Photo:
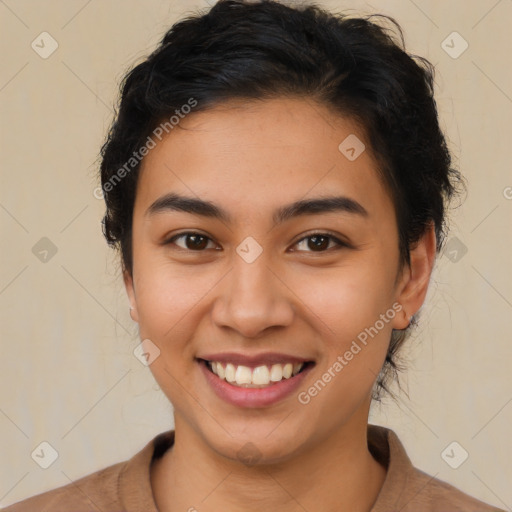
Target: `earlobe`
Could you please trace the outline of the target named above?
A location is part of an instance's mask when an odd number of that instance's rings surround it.
[[[123,270],[123,278],[126,290],[130,304],[130,315],[133,321],[138,322],[139,321],[138,316],[137,308],[136,299],[133,281],[133,278],[127,270]]]
[[[132,305],[130,308],[130,315],[133,321],[138,323],[138,314],[136,310]]]
[[[402,315],[397,315],[394,320],[393,324],[393,328],[398,329],[404,329],[408,327],[411,322],[413,317],[423,304],[427,293],[436,253],[436,238],[434,226],[432,222],[420,239],[410,251],[410,264],[405,268],[397,290],[397,301],[402,305]]]
[[[395,320],[392,325],[394,329],[402,330],[407,328],[412,324],[413,320],[413,314],[408,313],[406,309],[400,304],[401,308],[401,314],[399,317],[395,316]]]

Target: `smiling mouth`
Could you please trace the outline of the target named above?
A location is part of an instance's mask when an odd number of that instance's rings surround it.
[[[269,387],[294,377],[315,364],[313,361],[294,363],[263,365],[252,367],[227,363],[197,359],[211,372],[221,379],[236,387],[247,388],[262,388]]]

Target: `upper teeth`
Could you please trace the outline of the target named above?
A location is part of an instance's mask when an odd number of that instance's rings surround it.
[[[304,363],[297,363],[275,364],[271,366],[264,365],[253,368],[241,365],[237,366],[231,363],[224,365],[220,362],[210,361],[208,363],[213,372],[221,378],[234,385],[245,387],[264,387],[272,383],[280,382],[283,378],[287,379],[296,374],[302,369]]]

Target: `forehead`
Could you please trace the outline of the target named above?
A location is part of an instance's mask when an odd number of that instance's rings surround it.
[[[358,124],[350,119],[333,114],[325,107],[310,100],[282,98],[262,101],[229,101],[210,110],[189,114],[152,149],[142,162],[137,190],[136,209],[145,207],[166,192],[173,191],[239,207],[266,208],[312,195],[339,193],[356,198],[370,210],[392,208],[391,202],[378,174],[376,162],[366,141],[365,133]]]

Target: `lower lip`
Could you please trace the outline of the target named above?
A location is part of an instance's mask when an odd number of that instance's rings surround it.
[[[269,386],[265,388],[247,388],[234,386],[219,377],[208,369],[205,362],[197,361],[207,381],[219,397],[227,402],[239,407],[254,408],[270,406],[277,403],[292,394],[300,385],[313,366],[309,365],[302,371],[296,375],[288,379],[284,379],[275,384]]]

